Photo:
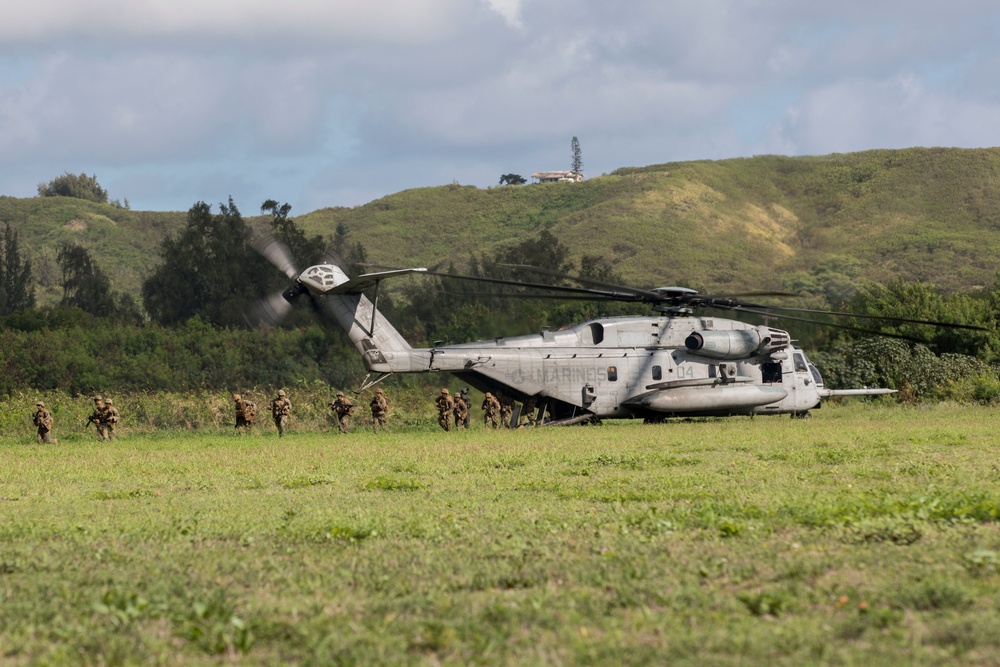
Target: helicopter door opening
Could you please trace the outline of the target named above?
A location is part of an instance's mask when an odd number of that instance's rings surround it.
[[[762,383],[775,383],[780,384],[782,381],[782,367],[780,362],[767,362],[761,364]]]
[[[581,344],[588,345],[598,345],[602,343],[604,339],[604,328],[602,324],[594,322],[583,328],[580,335]]]

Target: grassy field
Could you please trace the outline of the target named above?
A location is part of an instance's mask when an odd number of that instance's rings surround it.
[[[295,432],[280,441],[272,432],[237,439],[228,428],[126,435],[112,444],[97,444],[90,435],[61,433],[59,445],[38,446],[29,438],[0,437],[0,664],[125,664],[361,665],[396,664],[1000,665],[1000,473],[997,466],[997,412],[952,406],[884,407],[856,404],[824,407],[810,420],[732,418],[645,426],[633,421],[560,429],[442,433],[429,425],[402,428],[386,435]]]

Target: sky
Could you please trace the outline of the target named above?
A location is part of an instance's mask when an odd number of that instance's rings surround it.
[[[765,154],[805,155],[917,146],[987,147],[1000,145],[1000,5],[994,0],[621,0],[37,0],[5,3],[0,12],[0,196],[35,197],[38,186],[64,173],[95,175],[111,197],[137,210],[186,211],[199,200],[215,205],[231,197],[244,214],[254,214],[267,198],[291,204],[293,216],[329,206],[356,206],[405,189],[450,184],[494,187],[502,174],[571,169],[571,138],[578,137],[585,176],[600,176],[620,167]]]

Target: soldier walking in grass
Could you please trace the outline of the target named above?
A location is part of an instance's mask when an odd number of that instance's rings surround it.
[[[334,402],[329,404],[329,406],[336,416],[338,421],[339,433],[348,433],[349,427],[349,417],[353,415],[354,405],[350,399],[346,397],[342,391],[338,391]]]
[[[446,432],[450,432],[452,423],[453,412],[455,408],[455,402],[447,388],[443,388],[436,400],[436,404],[439,414],[439,424]]]
[[[382,430],[386,431],[387,415],[390,403],[389,399],[384,394],[381,388],[376,388],[375,394],[370,403],[372,415],[374,432],[378,434],[380,425]]]
[[[525,419],[526,423],[525,425],[529,427],[535,427],[535,414],[537,406],[536,399],[532,396],[523,402],[521,414]]]
[[[514,405],[513,399],[505,393],[500,393],[497,398],[500,406],[499,416],[501,427],[510,429]]]
[[[463,428],[468,428],[469,410],[470,406],[467,400],[467,394],[460,394],[454,397],[454,407],[453,411],[455,427],[456,429]]]
[[[112,399],[106,399],[106,410],[105,421],[107,429],[107,434],[108,440],[112,440],[115,438],[117,426],[120,421],[120,413],[118,409],[114,407]]]
[[[496,430],[499,426],[498,422],[500,411],[500,403],[490,392],[486,392],[481,408],[484,412],[484,424],[488,426],[491,425]]]
[[[285,431],[289,422],[291,406],[290,402],[286,397],[285,390],[279,390],[276,398],[273,399],[271,407],[273,420],[278,431],[279,437],[283,437]]]
[[[51,431],[54,423],[54,419],[50,412],[46,410],[43,402],[39,400],[36,404],[36,411],[33,416],[33,422],[37,429],[36,441],[40,444],[55,444],[51,435]]]
[[[104,441],[108,439],[107,416],[107,409],[104,403],[102,396],[97,395],[93,398],[94,404],[94,408],[92,413],[88,419],[88,425],[92,422],[95,426],[98,441]]]
[[[255,403],[251,401],[243,399],[240,394],[234,394],[233,398],[235,406],[235,429],[241,436],[244,428],[247,433],[251,433],[257,414],[257,407]]]
[[[465,386],[462,389],[459,396],[465,405],[465,409],[463,423],[464,428],[468,429],[470,426],[470,416],[472,405],[471,398],[469,394],[469,387]]]

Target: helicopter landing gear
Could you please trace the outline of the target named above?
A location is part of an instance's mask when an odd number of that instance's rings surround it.
[[[811,419],[812,417],[811,413],[807,410],[805,411],[800,411],[791,413],[791,419]]]

